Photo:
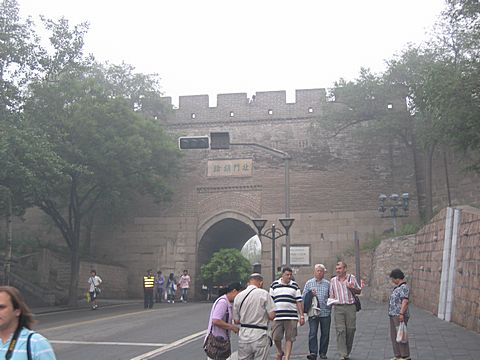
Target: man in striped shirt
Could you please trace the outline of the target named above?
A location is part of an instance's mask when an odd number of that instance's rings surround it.
[[[277,351],[277,355],[276,360],[281,360],[285,354],[285,360],[289,360],[292,349],[297,333],[297,324],[304,325],[303,305],[301,293],[297,283],[292,280],[292,270],[289,266],[282,269],[282,274],[281,278],[273,282],[270,288],[270,294],[275,304],[275,317],[272,329],[272,335]],[[285,352],[282,348],[282,340],[285,336]]]
[[[356,327],[356,310],[355,301],[352,292],[360,295],[361,289],[356,280],[355,276],[347,273],[347,266],[342,260],[336,264],[336,276],[330,280],[330,297],[338,301],[334,303],[334,321],[336,329],[338,351],[340,355],[340,360],[348,360],[352,349]]]

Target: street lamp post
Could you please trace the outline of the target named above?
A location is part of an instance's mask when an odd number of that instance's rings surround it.
[[[404,193],[400,196],[394,193],[388,196],[384,194],[379,195],[379,206],[378,210],[381,214],[381,218],[392,218],[393,222],[393,229],[395,235],[397,230],[397,225],[396,221],[397,217],[407,217],[409,209],[409,193]],[[389,210],[389,212],[386,211]]]
[[[262,237],[266,237],[272,241],[272,282],[276,280],[275,277],[275,256],[276,258],[275,249],[275,245],[276,239],[280,238],[284,236],[288,239],[289,237],[289,231],[295,219],[292,218],[283,218],[279,220],[282,226],[285,230],[285,232],[278,228],[273,223],[271,229],[266,229],[262,234],[262,231],[267,221],[263,219],[254,219],[252,220],[257,230],[260,241]],[[289,250],[287,246],[287,255]],[[289,261],[287,261],[287,265],[289,265]]]

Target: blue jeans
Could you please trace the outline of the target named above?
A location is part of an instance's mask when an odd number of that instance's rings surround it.
[[[330,329],[331,321],[331,315],[326,317],[309,317],[308,321],[309,325],[309,350],[311,354],[327,354],[329,342]],[[317,338],[318,330],[320,324],[321,337],[320,335],[320,349],[319,347],[319,343]]]
[[[182,288],[181,291],[181,295],[184,302],[188,302],[187,301],[188,288]]]

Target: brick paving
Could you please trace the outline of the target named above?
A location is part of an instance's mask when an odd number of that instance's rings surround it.
[[[480,334],[468,330],[455,324],[443,321],[431,314],[414,306],[410,307],[411,317],[409,324],[409,333],[411,356],[413,360],[480,360]],[[379,304],[362,299],[362,309],[357,315],[357,329],[354,344],[350,360],[380,360],[391,359],[393,355],[389,333],[389,324],[386,312],[386,304]],[[294,344],[293,355],[290,359],[305,359],[308,354],[308,323],[299,329],[297,340]],[[329,359],[338,359],[334,324],[332,318],[332,324],[329,349],[327,355]],[[275,353],[272,349],[270,358],[275,359]]]

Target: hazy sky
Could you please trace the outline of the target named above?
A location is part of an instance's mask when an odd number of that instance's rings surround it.
[[[444,0],[241,0],[141,0],[134,1],[110,0],[18,0],[22,16],[31,15],[37,23],[39,13],[51,18],[67,17],[73,25],[86,20],[90,23],[90,30],[86,38],[86,51],[95,55],[98,60],[118,63],[122,61],[134,65],[139,72],[160,74],[165,95],[173,97],[173,102],[178,103],[178,95],[209,94],[212,106],[216,101],[216,94],[225,93],[246,92],[249,96],[258,91],[287,90],[287,101],[294,101],[294,89],[330,87],[338,78],[354,79],[362,66],[379,72],[384,69],[384,60],[401,51],[408,42],[420,43],[444,6]]]

